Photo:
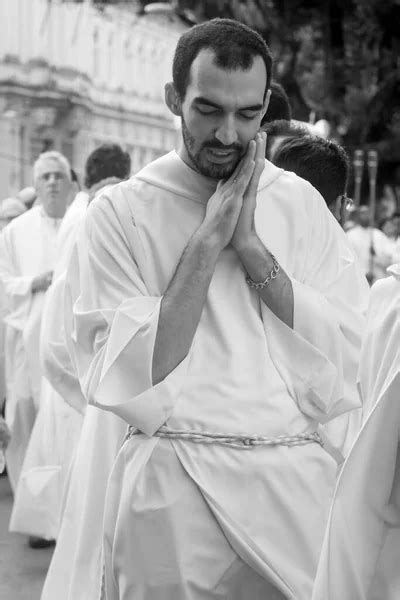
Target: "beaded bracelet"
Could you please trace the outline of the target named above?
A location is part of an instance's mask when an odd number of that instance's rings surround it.
[[[260,282],[256,282],[251,279],[249,275],[246,276],[246,283],[252,288],[258,290],[265,288],[272,280],[276,278],[280,270],[280,266],[275,257],[271,254],[273,262],[273,269],[269,274],[264,281]]]

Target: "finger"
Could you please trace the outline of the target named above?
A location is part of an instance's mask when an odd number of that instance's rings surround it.
[[[266,142],[267,136],[266,132],[259,132],[256,139],[257,148],[256,151],[255,160],[265,160]]]
[[[255,165],[249,185],[246,191],[246,195],[252,194],[256,194],[259,183],[260,178],[265,166],[265,142],[266,140],[264,135],[258,133],[257,140],[257,149],[255,157]]]
[[[240,195],[243,195],[248,187],[253,175],[255,167],[255,161],[253,160],[248,164],[248,168],[244,171],[241,174],[234,185],[235,187],[233,188],[236,193]]]
[[[251,162],[254,161],[254,158],[256,150],[256,145],[255,140],[251,140],[248,145],[246,153],[240,161],[232,174],[225,182],[227,186],[231,185],[238,182],[241,177],[248,171]]]
[[[265,163],[265,159],[258,159],[255,165],[253,173],[248,185],[246,192],[246,196],[251,195],[256,195],[258,188],[261,175],[264,169]]]

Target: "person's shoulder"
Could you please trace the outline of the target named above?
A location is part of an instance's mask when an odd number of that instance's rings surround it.
[[[374,284],[371,289],[371,305],[380,310],[383,310],[385,306],[387,310],[395,311],[397,318],[400,312],[400,263],[389,268],[388,272],[389,276],[378,280]]]
[[[318,191],[306,180],[302,178],[292,171],[288,171],[277,167],[268,161],[266,161],[266,176],[263,180],[267,182],[262,187],[259,191],[275,195],[280,198],[285,197],[285,204],[290,203],[294,209],[302,211],[310,217],[314,214],[322,209],[328,211],[325,201]]]
[[[309,198],[314,195],[319,195],[316,189],[306,180],[302,178],[292,171],[288,171],[281,168],[277,167],[267,160],[266,159],[264,172],[261,181],[262,185],[261,188],[283,189],[287,192],[291,193],[299,197]]]
[[[134,178],[133,177],[128,180],[122,181],[98,193],[89,203],[87,210],[87,214],[91,216],[92,215],[100,213],[106,213],[111,210],[119,202],[133,191],[135,186]]]
[[[27,227],[30,229],[34,224],[36,222],[40,222],[40,217],[42,209],[39,205],[33,207],[17,217],[12,220],[3,230],[6,235],[10,235],[12,236],[21,234],[26,235],[27,233]]]

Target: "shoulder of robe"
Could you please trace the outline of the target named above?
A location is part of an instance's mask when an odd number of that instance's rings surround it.
[[[375,312],[380,311],[389,310],[394,312],[397,319],[400,315],[400,267],[398,270],[399,274],[393,275],[389,277],[378,280],[371,288],[370,305],[370,310]]]
[[[262,202],[264,198],[275,196],[279,200],[280,197],[285,199],[285,203],[293,203],[293,207],[296,211],[300,209],[304,213],[309,215],[314,214],[316,210],[328,210],[325,202],[320,194],[309,182],[292,172],[277,167],[267,160],[265,168],[260,180],[258,191],[258,203]]]
[[[13,237],[20,234],[26,236],[29,232],[32,226],[35,222],[39,222],[40,218],[40,206],[36,206],[15,218],[3,229],[3,233],[5,237],[8,236]]]
[[[105,214],[109,215],[112,212],[119,212],[121,209],[124,210],[126,204],[129,204],[130,210],[134,210],[136,204],[146,198],[146,190],[149,186],[145,184],[133,176],[129,180],[123,181],[113,186],[93,199],[89,204],[87,212],[90,217],[94,217],[99,214]]]

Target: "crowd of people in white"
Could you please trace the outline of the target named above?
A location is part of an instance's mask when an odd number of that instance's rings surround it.
[[[10,529],[27,535],[33,550],[57,542],[41,600],[193,600],[208,599],[393,600],[399,598],[400,496],[397,455],[400,427],[399,380],[400,216],[395,214],[379,229],[372,228],[368,206],[357,207],[347,224],[349,159],[339,144],[310,135],[276,109],[270,96],[271,61],[268,49],[256,33],[237,22],[219,19],[193,28],[180,39],[174,61],[174,81],[165,88],[168,108],[182,120],[182,146],[130,176],[130,156],[114,143],[100,146],[87,158],[83,192],[65,156],[53,150],[41,154],[33,166],[33,187],[0,204],[0,392],[6,408],[0,427],[0,442],[14,498]]]

